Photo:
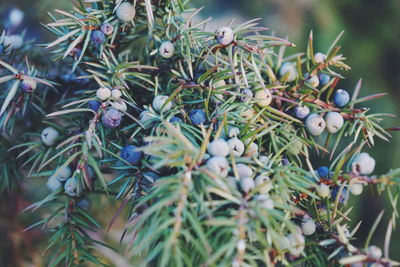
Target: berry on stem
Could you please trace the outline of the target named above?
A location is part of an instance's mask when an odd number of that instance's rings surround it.
[[[118,19],[124,22],[128,22],[132,20],[135,16],[135,8],[131,3],[127,2],[122,2],[117,8],[115,13]]]
[[[354,171],[361,174],[362,175],[368,175],[372,173],[375,167],[375,159],[371,157],[368,153],[364,152],[363,152],[353,158],[352,165],[353,171]]]
[[[335,93],[333,99],[334,103],[336,106],[341,108],[345,106],[349,103],[350,99],[349,93],[343,89],[338,89]]]
[[[226,157],[228,154],[229,156],[230,148],[226,141],[222,139],[218,139],[208,144],[208,151],[211,155],[216,156]]]
[[[163,95],[159,95],[155,97],[152,102],[152,105],[155,111],[160,112],[164,112],[171,109],[172,105],[172,103],[170,100],[167,104],[168,96]]]
[[[206,116],[205,112],[201,109],[193,109],[189,114],[189,118],[193,124],[197,125],[204,124],[206,121]]]
[[[309,115],[310,111],[310,110],[308,106],[297,106],[294,110],[295,116],[300,119],[304,119],[305,118]]]
[[[324,130],[326,126],[326,124],[324,120],[320,115],[316,113],[312,113],[306,118],[305,123],[306,128],[311,135],[317,136],[321,134]]]
[[[159,52],[162,57],[167,59],[171,58],[174,54],[175,50],[174,44],[173,43],[169,41],[166,41],[162,43],[159,48]]]
[[[59,136],[59,132],[55,129],[52,127],[47,127],[42,131],[41,138],[43,143],[47,146],[51,146],[55,144],[57,139]]]
[[[233,30],[229,27],[224,26],[224,27],[219,28],[216,33],[216,39],[219,44],[224,45],[229,45],[234,39],[234,34]]]
[[[325,117],[326,127],[327,131],[332,134],[338,132],[342,127],[344,123],[344,121],[343,117],[340,113],[336,112],[328,112]]]
[[[113,108],[110,108],[105,110],[102,116],[102,121],[103,125],[107,128],[114,128],[119,126],[121,122],[122,118],[122,113],[119,111]]]
[[[136,146],[132,145],[127,145],[122,149],[120,153],[121,157],[132,165],[137,165],[140,161],[142,157],[142,152],[140,151],[138,151],[138,149]]]
[[[290,62],[286,62],[282,64],[282,65],[279,72],[281,77],[287,76],[286,77],[286,81],[289,82],[293,82],[298,76],[298,72],[295,63]]]

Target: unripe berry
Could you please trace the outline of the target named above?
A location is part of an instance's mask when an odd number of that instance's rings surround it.
[[[240,129],[236,127],[229,127],[228,130],[228,137],[232,138],[233,137],[237,137],[239,135],[240,131]]]
[[[258,189],[259,189],[258,191],[262,194],[267,194],[271,189],[272,191],[273,185],[271,180],[268,176],[264,175],[258,175],[255,180],[255,184]]]
[[[324,184],[320,184],[321,185],[317,186],[317,189],[316,190],[318,195],[322,198],[328,198],[326,197],[330,196],[330,189],[328,185]]]
[[[170,100],[167,104],[168,96],[163,95],[159,95],[155,97],[152,102],[152,105],[155,111],[160,112],[164,112],[171,109],[172,105],[172,103]]]
[[[62,187],[62,183],[55,177],[54,176],[50,176],[46,184],[48,189],[52,192],[56,191],[57,190]]]
[[[112,91],[111,89],[111,97],[115,100],[120,100],[120,99],[122,95],[122,94],[121,90],[117,89],[113,89]]]
[[[24,18],[24,12],[19,9],[15,8],[13,8],[10,12],[8,18],[8,20],[11,26],[14,27],[18,27],[22,22]]]
[[[379,247],[372,245],[368,247],[367,252],[368,256],[374,259],[380,259],[382,256],[382,251]]]
[[[114,26],[112,24],[108,23],[103,23],[101,26],[100,30],[106,35],[110,35],[112,34],[114,30]]]
[[[326,126],[326,124],[324,120],[320,115],[316,113],[312,113],[306,118],[305,123],[306,128],[311,135],[317,136],[321,134],[324,130]]]
[[[319,52],[314,55],[314,60],[316,64],[319,64],[324,62],[326,58],[326,55],[322,53]]]
[[[8,36],[4,36],[3,42],[3,46],[7,49],[8,52],[11,49],[17,49],[21,48],[24,42],[23,43],[23,39],[21,35],[10,35]]]
[[[91,207],[91,203],[89,199],[85,197],[81,199],[77,202],[77,206],[82,209],[85,210],[89,210]]]
[[[219,28],[216,33],[216,39],[219,44],[224,45],[229,45],[234,39],[234,34],[233,30],[229,27],[224,26],[224,27]]]
[[[121,122],[122,118],[122,113],[117,110],[113,108],[108,108],[110,109],[105,110],[102,116],[102,121],[103,125],[107,128],[114,128],[119,126]]]
[[[289,253],[293,255],[294,256],[299,256],[303,251],[305,247],[305,239],[303,235],[301,234],[301,230],[299,229],[300,232],[294,232],[288,235],[289,245]]]
[[[328,112],[325,117],[326,127],[327,131],[332,134],[338,132],[342,127],[344,123],[344,121],[343,117],[340,113],[336,112]]]
[[[363,185],[360,183],[355,183],[351,185],[350,186],[350,192],[354,195],[360,195],[362,193],[363,189]]]
[[[229,164],[226,158],[224,157],[217,156],[213,156],[207,161],[206,166],[207,169],[215,174],[223,177],[227,177],[229,169]]]
[[[140,161],[142,157],[142,152],[140,151],[138,151],[138,149],[136,146],[132,145],[127,145],[121,150],[120,154],[121,158],[125,160],[131,164],[132,165],[137,165]]]
[[[317,171],[318,174],[320,178],[327,178],[329,175],[329,168],[325,166],[322,166],[318,168]]]
[[[245,147],[242,141],[239,139],[235,137],[230,139],[227,142],[228,145],[231,153],[236,157],[240,157],[243,154]]]
[[[83,188],[81,184],[79,179],[75,177],[71,177],[65,182],[64,187],[65,193],[72,197],[77,197],[81,195],[83,191]]]
[[[242,239],[238,241],[236,246],[238,251],[245,251],[246,247],[246,242]]]
[[[90,100],[88,103],[90,109],[91,109],[96,112],[97,112],[101,105],[101,102],[96,100]]]
[[[310,110],[308,106],[297,106],[294,110],[295,116],[300,119],[304,119],[305,118],[309,115],[310,111]]]
[[[316,225],[313,219],[309,218],[308,218],[304,220],[301,226],[303,234],[307,236],[314,234],[316,230]]]
[[[326,74],[322,73],[323,74],[319,74],[318,77],[321,85],[323,86],[327,84],[330,80],[330,76]]]
[[[317,75],[312,75],[312,76],[307,78],[305,82],[307,85],[313,88],[315,88],[319,86],[319,80]]]
[[[260,194],[255,197],[255,199],[257,202],[262,208],[271,210],[274,209],[274,203],[272,199],[271,199],[269,195],[265,194]]]
[[[29,93],[34,91],[36,89],[37,85],[37,84],[36,80],[35,80],[30,77],[24,77],[22,83],[21,82],[21,87],[24,91]]]
[[[248,193],[255,188],[255,183],[253,179],[249,177],[242,177],[240,181],[240,185],[243,192]]]
[[[59,136],[59,132],[55,129],[52,127],[47,127],[42,131],[41,138],[43,143],[47,146],[51,146],[55,144],[57,139]]]
[[[251,177],[253,173],[253,171],[249,166],[245,164],[239,163],[238,165],[237,163],[237,168],[238,174],[240,178]]]
[[[91,37],[91,41],[96,44],[99,45],[105,42],[106,38],[105,34],[101,31],[100,30],[96,30],[92,32]]]
[[[189,114],[189,118],[193,124],[197,125],[204,124],[206,121],[206,115],[204,111],[200,109],[193,109]]]
[[[105,87],[103,87],[99,88],[96,92],[96,95],[99,99],[104,101],[104,100],[108,99],[111,95],[111,91],[110,89]]]
[[[282,64],[282,65],[279,72],[281,77],[288,75],[287,76],[286,81],[291,82],[295,80],[298,76],[298,72],[294,63],[290,62],[286,62]]]
[[[133,5],[131,3],[127,2],[124,2],[120,4],[116,10],[116,15],[118,19],[124,22],[128,22],[132,20],[135,16],[135,9]]]
[[[336,106],[341,108],[345,106],[349,103],[350,99],[349,93],[343,89],[338,89],[335,93],[333,99],[334,103]]]
[[[166,41],[162,43],[159,48],[159,52],[162,57],[167,59],[172,57],[174,55],[175,49],[174,45],[173,43],[169,41]]]
[[[112,106],[112,107],[121,112],[126,112],[127,110],[127,106],[125,102],[121,100],[119,101],[114,101],[110,102]]]
[[[260,89],[262,90],[258,90],[255,95],[255,100],[256,98],[257,103],[260,107],[264,107],[269,106],[272,100],[272,95],[269,89]]]
[[[215,140],[208,145],[208,151],[211,155],[216,156],[226,157],[228,154],[229,156],[230,148],[226,141],[222,139],[218,139],[216,140]]]
[[[251,89],[247,88],[246,88],[244,89],[243,89],[241,93],[243,95],[240,98],[241,101],[246,103],[252,100],[254,95]]]
[[[182,119],[176,116],[174,116],[170,119],[170,123],[181,123],[184,121]]]
[[[71,178],[72,172],[72,170],[67,166],[63,168],[60,170],[55,171],[58,173],[56,177],[56,178],[62,182],[66,181],[70,176]]]
[[[262,155],[261,157],[260,155],[259,161],[263,164],[265,165],[269,163],[269,157],[267,156]]]
[[[256,143],[252,142],[253,143],[250,143],[248,147],[246,152],[246,156],[256,156],[257,158],[258,154],[258,145]]]
[[[362,152],[353,159],[352,165],[353,171],[355,171],[363,175],[368,175],[372,173],[375,167],[375,161],[368,153],[364,152]]]

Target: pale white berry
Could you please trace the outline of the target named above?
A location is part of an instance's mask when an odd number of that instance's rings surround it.
[[[172,57],[174,55],[175,49],[174,45],[173,43],[169,41],[166,41],[162,43],[159,48],[159,52],[162,57],[167,59]]]
[[[353,170],[363,175],[368,175],[372,173],[375,167],[375,161],[368,153],[364,152],[362,152],[353,159],[352,166]]]
[[[319,114],[313,113],[314,114],[310,114],[306,119],[305,124],[308,131],[311,135],[317,136],[321,134],[324,130],[326,126],[326,124],[324,120]]]
[[[226,158],[225,157],[217,156],[213,156],[208,160],[206,164],[206,168],[215,174],[220,176],[225,177],[228,175],[229,168],[229,164]]]
[[[237,168],[238,174],[240,178],[251,177],[253,173],[253,171],[249,166],[245,164],[239,163],[238,165],[237,163]]]
[[[379,247],[372,245],[370,246],[369,246],[367,250],[368,256],[374,259],[380,259],[382,256],[382,251]]]
[[[105,87],[103,87],[99,88],[96,92],[96,96],[101,100],[105,100],[108,99],[111,95],[111,91],[110,89]]]
[[[319,79],[317,75],[312,75],[312,76],[307,78],[305,83],[309,86],[315,88],[319,86]]]
[[[252,142],[251,142],[248,146],[246,155],[249,156],[256,156],[257,158],[258,154],[258,145],[256,143]]]
[[[258,175],[255,179],[255,184],[261,194],[265,194],[272,190],[273,186],[271,179],[268,176],[264,175],[260,174],[262,175]]]
[[[314,55],[314,59],[315,63],[319,64],[324,62],[326,58],[326,55],[320,52],[319,52]]]
[[[117,110],[122,112],[126,112],[127,110],[127,106],[125,102],[121,100],[119,101],[114,101],[110,102],[112,106],[113,107]]]
[[[135,9],[133,5],[131,3],[127,2],[124,2],[120,4],[116,10],[116,15],[118,19],[124,22],[128,22],[132,20],[135,16]]]
[[[223,45],[227,45],[231,43],[232,42],[234,38],[234,34],[233,30],[229,27],[224,26],[224,27],[219,28],[216,33],[216,38],[217,42]]]
[[[159,95],[155,97],[152,102],[152,105],[155,111],[160,112],[164,112],[170,110],[172,106],[172,102],[170,100],[167,104],[168,96],[163,95]]]
[[[274,209],[274,203],[273,201],[268,194],[260,194],[255,197],[255,199],[260,206],[265,209],[270,209],[268,210]]]
[[[142,112],[141,112],[139,116],[140,118],[140,122],[144,124],[145,123],[153,119],[154,117],[150,111],[146,110]]]
[[[245,178],[241,178],[240,183],[241,188],[243,192],[247,193],[254,189],[255,187],[255,183],[253,179],[249,177],[243,177]]]
[[[56,173],[58,173],[56,177],[56,178],[62,182],[66,181],[70,176],[71,178],[72,172],[72,170],[67,166],[61,169],[62,170],[57,170]]]
[[[316,230],[316,225],[313,219],[309,218],[308,218],[304,220],[301,227],[302,229],[303,234],[307,236],[314,234],[314,233]]]
[[[287,62],[283,63],[280,69],[280,76],[287,76],[286,81],[291,82],[295,80],[298,76],[298,72],[294,63],[290,62]]]
[[[42,142],[47,146],[51,146],[55,144],[57,139],[59,136],[59,132],[55,129],[52,127],[47,127],[42,131],[41,136]]]
[[[4,36],[3,42],[3,46],[7,48],[7,50],[12,49],[16,49],[21,48],[24,42],[23,41],[23,37],[20,35],[10,35],[8,36]]]
[[[111,97],[115,100],[120,100],[120,99],[122,95],[122,94],[121,90],[117,89],[113,89],[111,92]]]
[[[229,139],[227,142],[228,145],[231,153],[236,157],[240,157],[243,153],[245,148],[244,144],[241,140],[236,137]]]
[[[363,185],[360,183],[355,183],[351,185],[350,188],[350,192],[354,195],[360,195],[363,191]]]
[[[47,188],[52,192],[56,191],[57,190],[62,187],[62,183],[57,178],[53,176],[50,176],[46,184]]]
[[[10,24],[14,27],[18,27],[20,25],[24,18],[24,12],[19,9],[15,8],[13,8],[10,12],[9,16],[9,20]]]
[[[263,155],[259,157],[259,161],[263,164],[265,165],[269,163],[269,158],[270,157],[266,156]]]
[[[218,139],[213,141],[208,145],[208,151],[211,155],[216,156],[226,157],[228,154],[229,156],[230,148],[226,141],[222,139]]]
[[[239,135],[240,131],[240,129],[236,127],[229,127],[228,130],[228,137],[232,138],[233,137],[237,137]]]
[[[246,242],[242,239],[240,239],[237,244],[236,247],[237,245],[237,250],[240,251],[245,251],[246,247]]]
[[[344,123],[344,121],[343,117],[340,113],[336,112],[328,112],[325,117],[326,127],[328,132],[333,133],[335,133],[339,131],[342,127]]]
[[[289,245],[289,253],[295,256],[299,256],[303,251],[305,247],[305,239],[303,235],[302,236],[301,231],[300,228],[298,232],[294,232],[288,235]]]
[[[255,95],[255,99],[260,107],[264,107],[269,106],[272,100],[272,95],[269,89],[260,89],[262,90],[258,90]]]
[[[328,185],[324,184],[320,184],[321,185],[317,186],[317,189],[316,190],[318,195],[322,198],[326,198],[326,197],[330,196],[330,189]]]

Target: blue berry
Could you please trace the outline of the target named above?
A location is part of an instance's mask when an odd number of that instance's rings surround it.
[[[119,126],[121,122],[122,118],[122,113],[117,110],[113,108],[111,108],[106,110],[105,110],[103,115],[102,118],[103,125],[107,128],[114,128]]]
[[[176,116],[174,116],[170,119],[170,123],[182,123],[183,122],[182,119]]]
[[[79,179],[76,177],[71,177],[65,182],[64,187],[65,193],[72,197],[77,197],[81,195],[83,191],[83,187],[82,186]]]
[[[90,100],[88,103],[90,109],[91,109],[96,112],[98,111],[101,105],[101,102],[96,100]]]
[[[341,194],[339,198],[339,202],[342,203],[346,201],[347,201],[348,198],[347,189],[348,188],[344,187]],[[340,187],[337,186],[333,188],[331,192],[331,196],[333,200],[335,200],[339,191]]]
[[[325,166],[322,166],[318,168],[317,171],[318,174],[320,178],[327,178],[329,174],[329,168]]]
[[[194,109],[189,113],[189,117],[193,124],[198,125],[205,123],[206,119],[206,115],[204,111],[200,109]]]
[[[105,42],[106,38],[105,34],[101,31],[97,30],[93,32],[92,31],[91,37],[91,41],[95,43],[96,44],[101,44]]]
[[[327,84],[330,80],[330,76],[326,74],[322,74],[324,73],[320,74],[319,73],[318,77],[321,85],[323,86]]]
[[[106,35],[111,35],[113,33],[114,29],[113,25],[109,23],[105,23],[103,24],[102,24],[100,29],[101,29],[102,32]]]
[[[85,197],[81,199],[77,202],[77,206],[82,209],[85,210],[89,210],[91,206],[91,203],[89,199]]]
[[[128,162],[133,165],[136,165],[141,160],[142,156],[142,152],[137,150],[137,147],[133,145],[130,145],[126,146],[122,149],[120,154],[122,158]]]
[[[1,43],[0,46],[0,53],[3,53],[4,47]]]
[[[342,89],[338,89],[335,93],[334,95],[334,99],[333,100],[336,106],[341,108],[345,106],[349,103],[350,99],[350,97],[348,92]]]
[[[307,106],[297,106],[294,111],[295,112],[295,116],[300,119],[304,119],[305,118],[309,115],[310,111],[309,107]]]

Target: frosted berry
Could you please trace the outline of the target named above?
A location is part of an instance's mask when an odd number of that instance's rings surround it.
[[[117,89],[113,89],[112,91],[111,89],[111,97],[115,100],[120,100],[120,99],[122,95],[122,94],[121,90]]]
[[[131,3],[127,2],[122,2],[118,7],[115,12],[118,19],[124,22],[128,22],[132,20],[135,16],[135,9],[133,5]]]
[[[308,76],[305,82],[305,84],[313,88],[315,88],[319,86],[319,80],[317,75],[313,75],[309,77]]]
[[[244,152],[245,147],[243,142],[239,139],[235,137],[230,139],[227,142],[228,145],[231,153],[236,157],[240,157]]]
[[[236,127],[229,127],[228,130],[228,137],[232,138],[233,137],[237,137],[239,135],[240,131],[240,129]]]
[[[314,234],[316,230],[316,225],[313,219],[309,218],[305,218],[301,226],[303,234],[307,236]]]
[[[330,189],[328,185],[324,184],[319,184],[321,185],[317,186],[316,190],[318,195],[322,198],[328,198],[326,197],[330,196]]]
[[[60,188],[62,188],[62,184],[56,177],[52,176],[50,176],[46,184],[47,188],[52,192],[53,192],[59,189]]]
[[[103,23],[101,26],[100,30],[106,35],[110,35],[112,34],[114,30],[114,26],[112,24],[108,23]]]
[[[169,41],[166,41],[162,43],[159,48],[159,53],[161,56],[162,57],[167,59],[172,57],[174,55],[175,49],[174,45],[173,43]]]
[[[304,119],[305,118],[309,115],[310,111],[310,110],[308,106],[297,106],[294,110],[295,116],[300,119]]]
[[[3,45],[6,49],[8,51],[11,49],[18,49],[22,47],[23,43],[24,43],[23,38],[21,35],[10,35],[8,36],[4,36],[3,43]]]
[[[324,130],[326,126],[326,124],[324,120],[319,114],[313,113],[306,118],[305,123],[306,128],[311,135],[317,136],[321,134]]]
[[[60,170],[56,170],[57,174],[56,178],[62,182],[66,181],[70,176],[71,178],[72,172],[72,170],[67,166],[63,168]]]
[[[80,208],[84,210],[89,210],[91,207],[91,202],[88,198],[84,197],[85,198],[82,198],[78,201],[76,205]]]
[[[101,88],[100,88],[96,91],[96,95],[100,100],[104,100],[108,99],[111,95],[111,90],[109,88],[103,87]]]
[[[213,141],[208,145],[208,151],[211,155],[215,156],[219,156],[226,157],[228,154],[229,156],[230,148],[226,141],[222,139],[218,139]]]
[[[346,91],[342,89],[338,89],[335,93],[333,99],[334,103],[336,106],[341,108],[345,106],[349,103],[350,99],[349,93]]]
[[[105,34],[101,31],[100,30],[96,30],[92,32],[91,37],[91,41],[96,44],[99,45],[105,42],[106,38]]]
[[[360,183],[355,183],[351,185],[350,186],[350,192],[354,195],[360,195],[362,193],[363,189],[363,185]]]
[[[139,116],[140,120],[140,122],[144,124],[153,119],[155,117],[153,117],[151,112],[147,110],[145,110],[141,112]]]
[[[172,102],[171,101],[167,102],[168,98],[168,96],[163,95],[159,95],[155,97],[152,102],[152,105],[155,111],[160,112],[164,112],[170,110],[172,106]]]
[[[8,21],[12,27],[17,27],[21,24],[23,20],[25,15],[24,12],[19,9],[15,8],[13,8],[10,12],[8,17]]]
[[[72,197],[77,197],[81,195],[83,191],[83,188],[81,184],[79,179],[75,177],[71,177],[66,181],[64,185],[64,189],[65,193]]]
[[[219,44],[224,45],[229,45],[234,39],[234,34],[233,30],[229,27],[222,27],[218,29],[216,33],[216,39]]]
[[[253,171],[249,166],[245,164],[239,163],[238,165],[237,163],[237,168],[238,174],[240,178],[251,177],[253,173]]]
[[[226,158],[224,157],[217,156],[213,156],[207,161],[206,166],[207,169],[215,174],[223,177],[227,177],[229,169],[229,164]]]
[[[339,131],[342,127],[344,123],[344,121],[343,117],[340,113],[336,112],[328,112],[325,117],[326,127],[326,128],[329,133],[335,133]]]
[[[255,180],[255,184],[258,189],[259,189],[258,191],[262,194],[267,194],[271,189],[272,191],[273,185],[271,180],[268,176],[264,175],[258,175]]]
[[[298,76],[298,72],[294,63],[290,62],[286,62],[282,64],[282,65],[279,72],[281,77],[288,75],[287,76],[286,81],[291,82],[295,80]]]
[[[317,171],[318,174],[320,178],[327,178],[329,175],[329,168],[325,166],[322,166],[318,168]]]
[[[321,85],[323,86],[327,84],[330,80],[330,76],[326,74],[322,73],[323,74],[319,74],[318,77]]]
[[[293,255],[294,256],[299,256],[303,251],[305,247],[305,239],[303,235],[302,236],[301,231],[300,228],[298,232],[294,232],[288,235],[289,247],[289,253]]]
[[[255,99],[260,107],[264,107],[269,106],[272,100],[272,95],[269,89],[260,89],[262,90],[258,90],[255,95]]]
[[[380,259],[382,256],[382,251],[379,247],[372,245],[368,247],[367,252],[368,256],[374,259]]]
[[[252,100],[254,95],[251,89],[247,88],[243,89],[241,93],[242,93],[242,96],[240,98],[241,101],[246,103]]]
[[[368,175],[372,173],[375,167],[375,161],[368,153],[364,152],[362,152],[353,159],[352,164],[353,171],[354,171],[363,175]]]
[[[125,160],[130,163],[130,164],[135,165],[139,163],[142,157],[142,152],[138,150],[138,149],[136,146],[132,145],[127,145],[121,150],[120,154],[121,158]]]
[[[243,192],[248,193],[255,188],[255,183],[253,179],[249,177],[242,177],[240,181],[240,185]]]
[[[269,195],[265,194],[260,194],[255,197],[255,199],[257,202],[262,208],[271,210],[274,209],[274,203],[272,199],[271,199]]]
[[[124,112],[128,111],[127,110],[127,106],[125,102],[121,100],[117,101],[114,101],[110,102],[112,107],[119,111]]]
[[[88,101],[89,108],[96,112],[98,111],[101,105],[101,102],[96,100],[92,100]]]
[[[47,146],[51,146],[55,144],[57,139],[59,136],[59,132],[55,129],[52,127],[47,127],[42,131],[41,136],[42,142]]]
[[[314,55],[314,60],[316,64],[319,64],[324,62],[326,58],[326,55],[322,53],[319,52]]]
[[[21,82],[21,87],[24,91],[29,93],[34,91],[35,90],[37,86],[37,81],[30,77],[24,77],[22,83]]]
[[[246,156],[256,156],[257,158],[258,154],[258,145],[256,143],[252,142],[248,145],[248,147],[246,152]]]
[[[103,125],[107,128],[114,128],[119,126],[121,122],[122,118],[122,113],[117,110],[113,108],[108,108],[110,109],[105,110],[102,116],[102,121]]]
[[[206,121],[206,115],[204,111],[200,109],[193,109],[189,114],[189,118],[193,124],[197,125],[204,124]]]
[[[269,162],[269,157],[267,156],[261,155],[263,156],[260,156],[259,160],[262,164],[267,165]]]

